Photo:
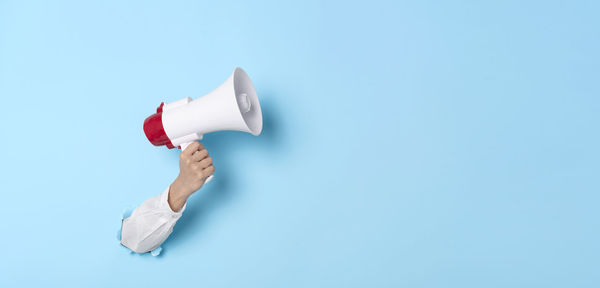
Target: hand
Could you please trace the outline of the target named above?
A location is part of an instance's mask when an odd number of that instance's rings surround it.
[[[173,211],[179,211],[187,201],[187,198],[202,187],[206,179],[213,174],[215,170],[212,159],[209,156],[208,152],[201,143],[196,141],[189,145],[185,150],[180,153],[180,173],[170,187],[168,201],[170,206]]]

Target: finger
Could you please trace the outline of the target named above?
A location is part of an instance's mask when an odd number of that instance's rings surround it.
[[[201,168],[205,168],[211,165],[212,165],[213,161],[211,157],[208,157],[204,159],[199,162],[199,165]]]
[[[208,177],[214,173],[215,169],[216,168],[212,165],[211,165],[207,167],[202,170],[202,173],[206,176],[204,177]]]
[[[209,155],[208,151],[205,149],[198,151],[193,154],[192,156],[192,160],[195,162],[199,162],[204,159],[208,157]]]
[[[189,145],[188,146],[183,152],[182,150],[182,154],[186,156],[190,156],[195,152],[199,150],[201,143],[195,141]]]

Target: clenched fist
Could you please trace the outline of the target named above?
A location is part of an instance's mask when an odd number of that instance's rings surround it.
[[[188,197],[201,188],[207,178],[213,174],[215,170],[212,160],[209,156],[208,152],[200,142],[194,142],[188,146],[185,150],[180,153],[180,173],[170,187],[168,201],[172,210],[177,212],[183,207],[186,202]]]

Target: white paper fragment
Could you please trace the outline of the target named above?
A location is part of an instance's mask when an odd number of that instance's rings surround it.
[[[157,256],[160,255],[161,251],[162,251],[162,247],[159,247],[151,251],[151,255],[153,256]]]

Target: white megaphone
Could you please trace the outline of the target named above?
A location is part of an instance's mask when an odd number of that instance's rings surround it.
[[[162,102],[155,113],[145,119],[143,129],[149,141],[156,146],[164,145],[170,149],[178,147],[182,150],[195,141],[201,140],[205,133],[223,130],[233,130],[247,132],[257,136],[262,132],[262,113],[256,92],[252,83],[246,72],[238,66],[226,81],[212,92],[194,100],[189,97],[170,103]]]

